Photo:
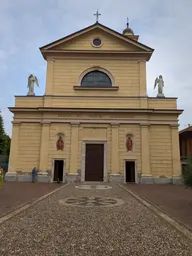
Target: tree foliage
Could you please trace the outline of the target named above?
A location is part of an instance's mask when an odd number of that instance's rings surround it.
[[[5,133],[4,128],[3,119],[0,113],[0,155],[3,155],[4,154],[4,150],[5,138]]]
[[[183,174],[183,180],[186,187],[190,187],[191,189],[192,185],[192,157],[189,157],[187,160],[185,167],[184,165],[182,176]]]
[[[5,134],[5,137],[4,144],[5,142],[4,146],[5,144],[4,149],[4,154],[8,156],[9,156],[10,152],[10,148],[11,138],[10,139],[9,135]]]
[[[5,133],[3,119],[1,113],[0,115],[0,153],[1,157],[3,155],[7,155],[7,156],[9,155],[10,147],[10,142],[11,140],[9,136]]]

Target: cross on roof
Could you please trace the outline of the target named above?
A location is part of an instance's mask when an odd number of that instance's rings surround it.
[[[129,18],[127,16],[127,28],[129,28]]]
[[[99,19],[99,15],[100,17],[101,15],[97,9],[96,15],[95,13],[94,16],[96,16],[96,21],[97,23]]]

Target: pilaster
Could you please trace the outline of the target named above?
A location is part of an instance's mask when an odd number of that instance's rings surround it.
[[[173,183],[181,183],[181,169],[180,154],[179,143],[179,139],[178,126],[171,126],[171,130],[172,144],[172,169],[173,167],[172,173],[173,179]]]
[[[141,177],[141,182],[144,183],[152,183],[150,168],[150,150],[149,145],[150,141],[149,130],[149,126],[147,125],[141,125],[141,165],[142,163],[141,170],[142,170]]]
[[[140,61],[139,63],[140,75],[140,96],[147,96],[146,83],[146,61],[142,60],[144,61]]]
[[[50,59],[48,59],[47,64],[46,82],[46,87],[45,94],[47,95],[51,95],[52,93],[53,80],[54,64],[54,60]]]
[[[117,124],[112,124],[111,126],[112,130],[111,139],[112,139],[111,148],[111,174],[114,175],[119,173],[119,125]]]
[[[20,123],[13,122],[12,129],[12,133],[11,142],[10,151],[8,173],[7,172],[5,180],[10,181],[14,180],[13,181],[17,179],[17,170],[19,158],[19,139]]]
[[[70,171],[69,175],[77,175],[77,171],[78,155],[78,148],[79,144],[78,140],[79,134],[78,135],[79,131],[79,123],[71,123],[71,141],[70,158]]]
[[[49,127],[50,129],[49,123],[42,123],[41,138],[40,152],[39,169],[42,170],[46,171],[48,167],[48,154],[49,138]]]

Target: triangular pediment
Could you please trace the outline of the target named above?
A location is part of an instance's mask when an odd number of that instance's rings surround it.
[[[47,52],[54,51],[114,51],[137,52],[145,52],[152,53],[153,49],[134,40],[126,37],[119,33],[106,27],[99,23],[95,23],[95,24],[77,32],[68,36],[58,40],[50,44],[44,46],[39,49]],[[93,42],[93,38],[97,38],[101,39],[101,47],[94,47]]]
[[[62,43],[53,47],[52,50],[93,50],[98,51],[102,50],[115,51],[141,51],[141,49],[134,45],[130,43],[124,41],[98,28],[95,28],[95,29],[77,37],[70,40]],[[97,38],[101,39],[101,46],[99,47],[94,47],[93,42],[93,38]]]

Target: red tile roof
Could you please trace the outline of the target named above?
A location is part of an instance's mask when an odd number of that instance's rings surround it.
[[[192,131],[192,126],[190,126],[186,128],[180,131],[179,130],[179,134],[186,132],[188,132]]]

